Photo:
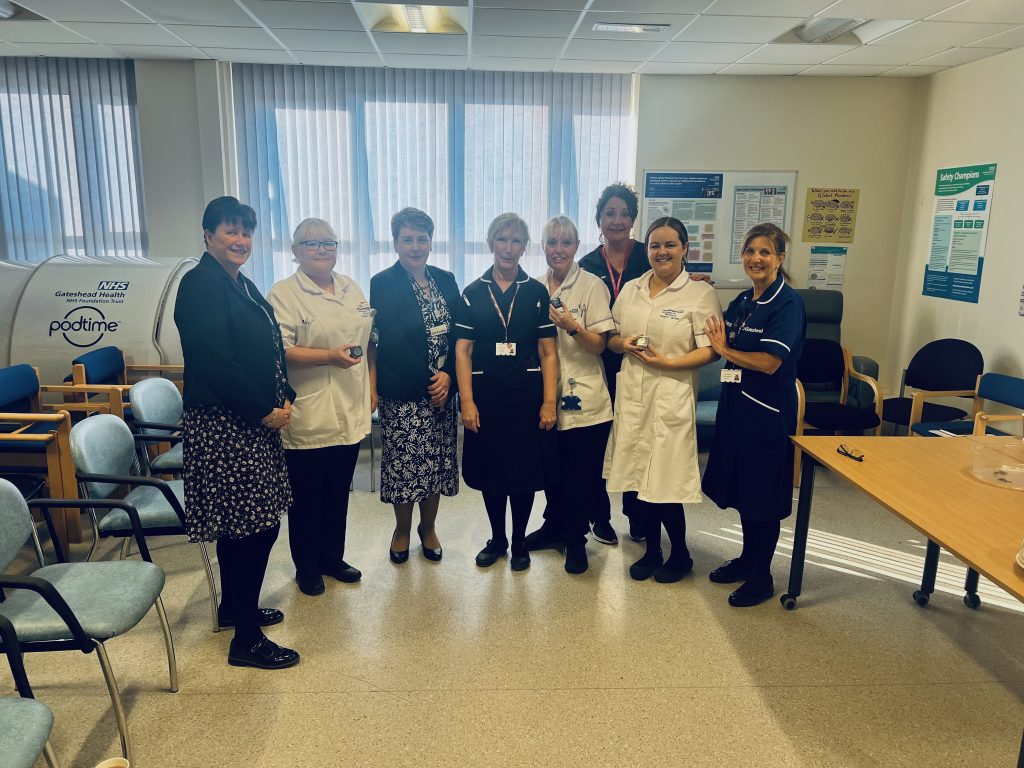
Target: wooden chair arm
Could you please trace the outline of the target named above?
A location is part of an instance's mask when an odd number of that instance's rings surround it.
[[[180,372],[184,370],[184,364],[126,364],[125,371],[145,371],[149,372],[156,371],[165,371]]]
[[[114,390],[124,392],[130,390],[130,385],[124,385],[74,384],[64,384],[60,385],[40,385],[40,392],[46,392],[72,394],[108,394]]]
[[[976,396],[976,389],[973,390],[931,391],[919,390],[915,391],[912,397],[912,404],[908,427],[908,434],[912,434],[913,430],[910,428],[921,421],[924,404],[926,400],[944,397],[972,397]]]
[[[0,413],[0,421],[13,422],[21,421],[34,422],[59,422],[67,418],[68,414],[54,413],[55,414],[41,413]]]
[[[991,414],[981,411],[975,415],[973,431],[973,435],[977,436],[981,435],[985,435],[987,430],[986,425],[990,422],[1020,421],[1024,424],[1024,413],[1010,414]]]
[[[881,430],[883,403],[883,397],[878,382],[873,378],[865,374],[860,373],[853,369],[852,365],[848,365],[848,373],[851,378],[864,383],[870,388],[873,394],[874,402],[874,410],[879,420],[879,424],[875,431],[876,436],[881,434]]]

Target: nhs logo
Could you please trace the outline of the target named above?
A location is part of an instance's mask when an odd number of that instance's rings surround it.
[[[120,291],[127,290],[129,286],[129,281],[100,281],[97,290],[104,291]]]

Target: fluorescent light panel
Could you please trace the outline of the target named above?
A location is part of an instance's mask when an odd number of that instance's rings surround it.
[[[670,24],[641,24],[619,23],[598,22],[593,25],[593,31],[600,32],[616,32],[642,34],[647,33],[657,33],[662,32],[670,28]]]

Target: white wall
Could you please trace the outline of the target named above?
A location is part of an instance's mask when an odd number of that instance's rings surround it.
[[[637,184],[642,183],[644,169],[721,170],[795,170],[798,174],[793,228],[794,242],[787,264],[797,287],[805,286],[810,246],[801,242],[798,227],[808,187],[836,186],[861,189],[855,242],[849,246],[844,292],[843,342],[854,353],[884,361],[888,351],[891,300],[896,272],[897,249],[912,133],[922,82],[916,79],[868,78],[676,76],[640,76],[639,81]],[[736,292],[721,292],[723,303]]]
[[[975,344],[984,353],[986,369],[1024,376],[1024,318],[1017,315],[1024,276],[1024,257],[1020,238],[1024,193],[1024,101],[1021,97],[1024,80],[1024,48],[933,75],[924,84],[924,98],[908,180],[893,307],[894,342],[891,346],[887,368],[897,376],[916,350],[932,339],[947,337],[963,338]],[[931,221],[935,175],[939,167],[998,162],[979,302],[975,304],[922,296],[923,276],[931,239]]]

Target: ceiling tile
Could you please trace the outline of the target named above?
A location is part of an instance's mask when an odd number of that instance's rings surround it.
[[[415,55],[421,54],[432,55],[455,56],[467,54],[468,39],[466,35],[456,34],[383,33],[374,33],[374,37],[382,53],[386,55],[391,53]]]
[[[885,72],[880,75],[882,77],[917,77],[929,75],[947,68],[940,66],[903,66]]]
[[[310,29],[331,30],[347,30],[358,31],[365,29],[354,8],[349,3],[327,2],[290,2],[283,0],[244,0],[245,4],[263,23],[272,28]]]
[[[0,21],[0,39],[9,42],[86,44],[90,41],[50,21]]]
[[[1024,27],[1018,27],[1018,28],[974,42],[971,45],[975,47],[986,47],[1006,49],[1011,48],[1024,47]]]
[[[754,64],[738,63],[720,69],[717,74],[722,75],[755,75],[786,76],[795,75],[807,68],[805,65],[763,64]]]
[[[682,41],[767,43],[803,22],[804,18],[790,17],[701,16],[677,38]]]
[[[286,51],[276,50],[254,50],[227,48],[202,48],[203,52],[216,60],[240,63],[269,64],[296,64],[295,60]]]
[[[328,66],[363,67],[384,67],[384,62],[378,54],[357,53],[327,52],[293,51],[294,55],[303,65]]]
[[[467,68],[467,56],[441,56],[390,54],[385,57],[386,66],[393,68],[424,69],[462,70]]]
[[[13,44],[0,42],[0,56],[23,56],[27,55],[27,51],[24,50]]]
[[[566,58],[597,61],[607,59],[630,61],[642,61],[652,56],[664,45],[659,42],[572,39],[562,57]]]
[[[695,63],[732,63],[758,49],[759,45],[748,43],[712,43],[690,42],[671,42],[654,57],[653,61]]]
[[[295,50],[324,51],[335,51],[353,53],[368,53],[375,52],[373,45],[367,33],[361,32],[277,29],[274,33],[288,49]]]
[[[947,50],[948,46],[940,44],[931,46],[877,45],[867,45],[856,48],[829,61],[830,64],[855,65],[903,65]]]
[[[693,15],[648,14],[593,12],[587,12],[574,37],[592,39],[612,39],[636,41],[669,41],[684,27],[697,17]],[[670,25],[663,32],[645,33],[595,31],[593,28],[596,23],[663,24]]]
[[[472,51],[474,58],[479,55],[493,57],[552,59],[558,56],[564,44],[563,38],[546,38],[474,35],[472,39]]]
[[[717,0],[705,11],[707,15],[767,16],[810,17],[829,6],[834,0],[775,0],[768,2],[761,0]]]
[[[182,42],[159,25],[155,24],[93,23],[67,23],[66,26],[76,32],[98,43],[140,46],[150,45],[181,46]]]
[[[53,57],[82,58],[105,58],[116,59],[122,57],[111,49],[105,46],[89,44],[27,43],[20,45],[23,51],[19,55],[27,56],[34,55]]]
[[[918,45],[943,44],[947,47],[967,44],[1013,29],[1012,25],[935,22],[922,21],[903,28],[885,37],[872,42],[878,45]]]
[[[697,14],[704,10],[709,4],[711,0],[635,0],[629,3],[629,7],[624,7],[623,0],[595,0],[590,7],[591,11],[651,13],[688,14]]]
[[[561,59],[556,63],[555,72],[593,73],[631,73],[644,62],[638,61],[583,60],[573,59]]]
[[[841,0],[836,5],[829,8],[826,15],[831,18],[901,19],[918,20],[948,8],[958,0]]]
[[[968,48],[963,47],[951,49],[933,56],[913,62],[919,65],[935,65],[943,67],[956,66],[985,58],[1000,53],[1001,49],[985,48]]]
[[[232,48],[243,48],[247,50],[279,50],[281,46],[261,28],[246,28],[241,34],[236,30],[218,26],[166,25],[167,29],[193,45],[199,47],[223,47],[230,43]]]
[[[133,7],[160,23],[194,25],[212,25],[234,27],[254,27],[259,25],[232,0],[174,0],[170,3],[166,0],[125,0]]]
[[[645,63],[640,70],[640,74],[688,74],[692,75],[713,74],[723,68],[723,63],[694,63],[650,61]]]
[[[129,45],[110,46],[119,53],[128,58],[135,59],[155,59],[204,60],[210,57],[193,47],[185,46],[164,46],[142,45],[137,46]]]
[[[44,17],[60,21],[147,23],[149,20],[119,0],[61,0],[19,0],[18,4]]]
[[[493,9],[477,9],[473,11],[472,34],[551,37],[567,37],[573,29],[579,17],[579,13],[560,11],[540,11],[534,12]]]
[[[956,22],[986,22],[1024,24],[1024,3],[1019,0],[970,0],[964,4],[955,6],[938,14],[930,20]]]
[[[772,64],[818,64],[853,49],[851,45],[807,44],[767,44],[743,59],[743,63]]]
[[[823,64],[808,69],[801,73],[801,75],[813,76],[872,76],[881,74],[892,69],[892,67],[888,65],[873,66],[869,65],[835,65]]]
[[[540,10],[544,11],[561,10],[580,11],[587,6],[587,0],[475,0],[473,4],[475,9],[486,8],[496,8],[520,10]]]
[[[474,55],[470,58],[469,68],[475,70],[545,72],[553,71],[555,64],[555,59],[538,59],[503,57],[480,56]]]

